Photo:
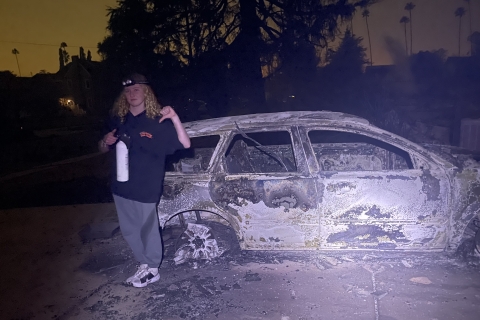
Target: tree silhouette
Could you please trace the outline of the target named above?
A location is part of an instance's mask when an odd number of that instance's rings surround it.
[[[346,29],[349,30],[353,35],[354,33],[354,27],[353,22],[354,16],[352,13],[352,16],[347,20],[350,22],[350,26]]]
[[[154,0],[120,0],[117,7],[108,9],[109,22],[107,28],[110,33],[99,46],[99,53],[107,59],[123,50],[130,51],[142,46],[158,55],[172,54],[182,63],[187,65],[204,54],[214,51],[222,50],[245,37],[249,37],[248,51],[256,50],[252,44],[265,46],[271,52],[275,52],[287,42],[296,43],[303,41],[322,48],[335,37],[339,22],[345,18],[351,17],[356,7],[372,3],[377,0],[354,0],[351,4],[344,0],[321,1],[313,0],[277,1],[257,0],[212,0],[206,1],[184,0],[164,0],[161,6],[156,5]],[[128,54],[127,58],[133,58],[136,54]],[[135,40],[136,45],[130,42],[130,38]]]
[[[471,42],[472,46],[472,56],[480,56],[480,32],[476,31],[469,36],[468,40]]]
[[[354,26],[353,21],[356,11],[357,10],[354,10],[351,15],[346,17],[346,21],[350,24],[348,25],[347,26],[346,31],[350,31],[353,36],[354,34]],[[354,2],[356,0],[349,0],[350,2]]]
[[[407,3],[404,9],[408,11],[409,11],[410,27],[410,55],[414,54],[413,53],[413,39],[412,15],[412,11],[415,7],[415,4],[412,2],[408,2],[410,3]]]
[[[356,37],[349,31],[347,31],[340,44],[336,50],[331,50],[328,56],[329,64],[324,69],[326,70],[333,69],[332,76],[336,77],[341,81],[345,81],[345,79],[362,75],[365,64],[369,62],[366,58],[365,49],[361,44],[363,39],[360,37]]]
[[[369,43],[369,49],[370,61],[370,65],[373,65],[373,59],[371,41],[369,29],[368,18],[370,16],[370,12],[368,9],[364,9],[362,13],[362,16],[365,18],[367,30],[367,34]]]
[[[405,46],[405,51],[407,56],[408,56],[407,33],[407,28],[406,26],[410,21],[409,17],[403,16],[400,21],[400,23],[404,24],[404,28]]]
[[[18,56],[19,52],[15,47],[12,51],[12,54],[14,54],[16,59],[18,69],[19,73],[19,76],[21,76],[20,65],[19,67]]]
[[[350,31],[347,31],[339,45],[338,48],[330,50],[328,57],[328,64],[319,70],[319,78],[315,85],[323,88],[319,91],[319,87],[310,89],[310,94],[317,94],[319,98],[315,104],[314,108],[318,108],[318,100],[326,101],[329,105],[329,108],[339,108],[333,111],[350,112],[359,113],[358,102],[362,99],[364,92],[362,89],[364,85],[363,77],[364,65],[370,63],[366,55],[366,48],[362,47],[363,38],[353,36]]]
[[[417,89],[421,90],[425,89],[433,84],[437,84],[438,85],[442,83],[442,76],[444,67],[444,63],[446,59],[446,51],[443,49],[432,51],[421,51],[413,55],[410,59],[411,72],[414,77],[417,84],[424,84]]]
[[[158,69],[162,69],[162,73],[166,78],[168,74],[175,75],[176,81],[183,81],[182,74],[187,80],[204,72],[202,79],[204,83],[206,78],[213,79],[213,75],[207,77],[207,73],[214,72],[216,78],[221,73],[236,84],[230,86],[237,92],[241,91],[264,100],[262,67],[271,65],[275,62],[280,66],[286,63],[294,63],[299,58],[292,53],[298,52],[302,56],[304,50],[314,49],[318,52],[337,36],[339,25],[354,12],[357,7],[375,2],[375,0],[354,0],[353,4],[345,0],[331,0],[327,1],[309,0],[211,0],[207,1],[187,0],[163,0],[161,6],[152,0],[118,0],[116,8],[108,8],[109,21],[107,28],[109,35],[98,45],[99,53],[106,62],[120,68],[135,68],[140,71],[144,69],[154,74],[159,74]]]
[[[59,64],[61,70],[65,65],[64,61],[62,48],[59,48],[58,50]]]
[[[60,43],[59,54],[60,68],[63,68],[68,62],[70,58],[70,57],[67,51],[66,50],[67,44],[64,42]]]
[[[458,47],[458,54],[460,57],[461,53],[461,24],[462,18],[465,14],[466,10],[464,9],[466,8],[460,7],[455,10],[455,16],[459,18],[459,30]]]
[[[469,17],[469,36],[473,35],[472,34],[472,15],[471,4],[470,0],[463,0],[466,1],[468,5]],[[473,55],[473,44],[474,43],[470,42],[470,55]]]
[[[84,60],[86,60],[85,52],[83,47],[80,47],[79,50],[79,59]]]

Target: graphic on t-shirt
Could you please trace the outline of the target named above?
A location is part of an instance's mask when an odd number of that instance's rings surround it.
[[[149,132],[142,131],[141,133],[140,131],[140,136],[143,137],[147,137],[151,139],[153,137],[152,134],[148,133]]]

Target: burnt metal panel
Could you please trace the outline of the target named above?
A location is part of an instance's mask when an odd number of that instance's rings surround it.
[[[309,150],[308,145],[305,139],[304,132],[299,131],[298,127],[291,127],[292,138],[292,142],[294,150],[294,153],[297,165],[297,171],[305,175],[310,175],[310,168],[312,160],[310,154]]]
[[[227,221],[231,225],[234,230],[238,232],[239,226],[238,216],[235,211],[226,211],[222,208],[218,208],[211,198],[208,183],[207,181],[203,181],[197,182],[192,179],[167,179],[165,182],[164,193],[161,198],[157,208],[158,215],[161,227],[165,227],[166,222],[179,213],[196,210],[215,213]]]
[[[299,135],[300,138],[299,145],[301,145],[303,154],[307,164],[309,171],[310,174],[316,173],[318,170],[318,166],[315,155],[314,153],[308,137],[306,128],[302,126],[296,128]]]
[[[387,242],[390,249],[407,249],[420,243],[422,247],[415,248],[421,250],[443,249],[445,245],[447,238],[439,235],[446,233],[446,227],[448,220],[448,196],[449,188],[444,178],[441,184],[439,177],[432,177],[430,172],[426,172],[419,170],[404,170],[393,175],[387,171],[376,172],[372,177],[369,172],[342,172],[332,176],[323,178],[325,186],[322,205],[321,238],[325,240],[324,248],[343,248],[348,247],[353,249],[367,247],[371,248],[384,249]],[[425,182],[436,184],[434,188],[426,187]],[[429,241],[417,241],[417,239],[429,239]],[[358,227],[344,229],[354,225]],[[362,244],[364,239],[368,245]]]
[[[234,214],[239,223],[244,241],[241,246],[247,249],[264,249],[272,246],[272,240],[275,248],[291,249],[298,248],[305,248],[314,244],[318,244],[318,225],[319,221],[315,185],[313,179],[298,177],[285,177],[280,174],[273,175],[249,175],[248,179],[242,176],[219,177],[210,183],[210,190],[213,200],[217,206]]]
[[[466,168],[463,170],[454,172],[452,199],[453,198],[451,208],[452,212],[451,219],[451,230],[449,240],[448,250],[455,250],[461,243],[464,239],[464,232],[469,222],[473,219],[480,216],[480,176],[479,169],[475,168]]]
[[[363,223],[358,221],[346,223],[328,224],[325,225],[325,234],[328,234],[324,240],[329,244],[326,248],[345,249],[364,249],[387,250],[395,249],[416,250],[432,250],[436,251],[444,249],[442,247],[434,246],[429,246],[430,243],[446,242],[446,230],[445,226],[440,224],[427,226],[411,225],[404,223],[383,222],[374,224],[370,223]]]

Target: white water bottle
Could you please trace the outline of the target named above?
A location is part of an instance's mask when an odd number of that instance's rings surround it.
[[[116,147],[116,159],[117,177],[117,181],[121,182],[125,182],[129,180],[129,146],[130,138],[126,134],[122,134],[119,138]]]

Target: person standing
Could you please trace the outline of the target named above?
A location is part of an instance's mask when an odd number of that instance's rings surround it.
[[[99,151],[106,152],[112,150],[119,141],[119,134],[128,138],[128,181],[118,181],[115,172],[112,178],[112,191],[121,230],[123,236],[131,248],[136,259],[139,263],[137,271],[125,281],[136,287],[144,287],[160,279],[159,269],[163,256],[163,247],[156,208],[163,190],[163,183],[165,172],[165,158],[177,150],[190,147],[190,138],[185,130],[179,117],[173,108],[169,106],[161,107],[156,98],[145,77],[139,74],[133,74],[122,82],[123,90],[112,108],[112,116],[109,122],[109,130],[99,142]]]

